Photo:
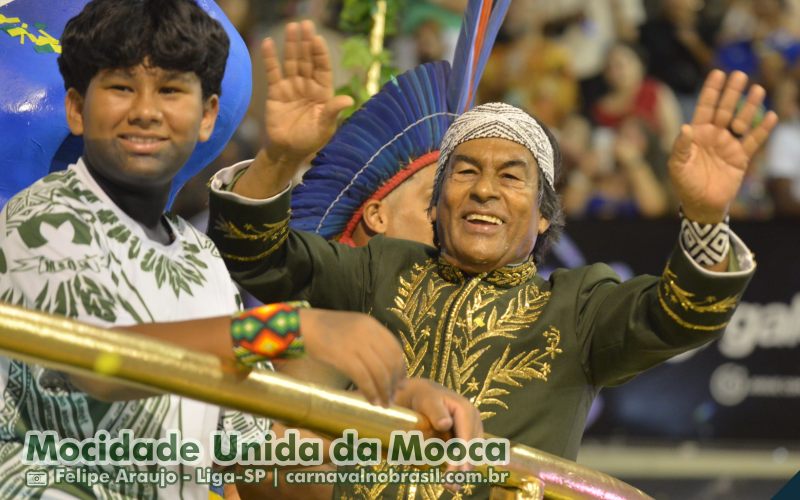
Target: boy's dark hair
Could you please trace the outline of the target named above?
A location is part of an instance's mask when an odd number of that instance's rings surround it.
[[[67,89],[74,88],[84,96],[90,81],[100,70],[133,67],[147,60],[149,66],[184,72],[194,72],[201,82],[204,99],[221,92],[221,85],[229,49],[229,39],[221,24],[212,18],[193,0],[92,0],[79,14],[68,21],[61,39],[62,53],[58,59],[58,65]]]

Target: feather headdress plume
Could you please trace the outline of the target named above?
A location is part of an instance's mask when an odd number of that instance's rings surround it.
[[[424,64],[402,74],[387,83],[343,124],[312,162],[312,166],[292,195],[292,228],[316,232],[328,239],[337,238],[342,242],[352,244],[351,234],[361,219],[364,204],[371,199],[382,199],[409,177],[421,169],[436,162],[439,155],[438,148],[446,130],[457,116],[473,106],[476,89],[498,31],[511,0],[470,0],[463,20],[452,71],[446,60]]]

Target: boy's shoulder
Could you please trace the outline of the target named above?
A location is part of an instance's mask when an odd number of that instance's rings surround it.
[[[10,199],[0,213],[0,245],[5,253],[16,252],[31,255],[35,253],[65,255],[99,244],[106,239],[96,226],[109,218],[112,212],[104,201],[83,182],[77,172],[71,169],[53,173],[39,180]]]
[[[89,210],[101,203],[100,198],[84,184],[72,168],[52,173],[37,181],[11,198],[3,208],[3,220],[7,221],[22,217],[26,218],[35,215],[58,213],[79,213]]]

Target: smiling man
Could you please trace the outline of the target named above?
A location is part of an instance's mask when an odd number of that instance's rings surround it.
[[[536,160],[526,147],[506,139],[498,138],[480,138],[465,142],[452,154],[448,188],[443,194],[437,207],[437,222],[440,226],[441,242],[447,253],[464,270],[471,273],[487,272],[507,263],[521,263],[528,259],[539,235],[549,229],[550,221],[541,217],[537,202],[538,180]]]
[[[442,140],[432,199],[436,246],[376,236],[363,248],[350,248],[288,227],[291,192],[285,187],[302,157],[325,140],[326,111],[336,106],[336,99],[319,75],[328,69],[324,52],[297,51],[297,61],[287,57],[286,74],[282,75],[270,47],[264,52],[270,87],[267,120],[275,134],[255,159],[222,171],[212,180],[211,233],[235,278],[261,300],[304,299],[319,307],[369,312],[401,339],[410,377],[431,378],[468,398],[481,413],[486,431],[571,459],[576,457],[590,404],[601,387],[620,383],[677,354],[720,337],[755,267],[748,248],[728,228],[726,216],[749,162],[777,122],[772,112],[754,129],[749,126],[764,96],[763,88],[754,85],[738,112],[736,107],[748,83],[745,74],[712,72],[703,89],[693,122],[684,126],[670,156],[670,173],[683,208],[682,232],[661,277],[641,276],[624,283],[604,264],[554,272],[547,280],[538,275],[536,266],[549,240],[561,227],[561,208],[554,187],[560,165],[559,146],[542,123],[516,107],[498,103],[479,106],[457,118]],[[354,485],[348,496],[386,496],[393,487]],[[442,487],[418,484],[425,498],[442,494]],[[400,485],[391,493],[408,497],[417,486]],[[311,41],[314,32],[306,26],[303,36]]]

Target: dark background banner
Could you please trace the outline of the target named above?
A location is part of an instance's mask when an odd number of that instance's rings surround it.
[[[602,438],[618,437],[651,439],[750,440],[781,442],[800,440],[800,220],[776,220],[769,222],[734,222],[731,227],[753,251],[758,265],[756,273],[723,339],[652,370],[620,387],[604,389],[597,407],[598,415],[587,431],[587,436]],[[678,224],[676,220],[653,221],[571,221],[567,226],[567,237],[575,246],[562,245],[557,252],[563,264],[572,265],[581,261],[610,263],[624,277],[643,273],[660,274],[677,238]]]

